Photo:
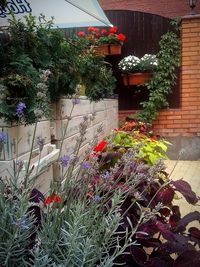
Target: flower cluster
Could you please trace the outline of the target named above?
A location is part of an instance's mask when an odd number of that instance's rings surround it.
[[[56,203],[60,203],[62,201],[61,196],[54,193],[50,196],[47,196],[44,201],[45,204],[48,205],[46,204]]]
[[[117,26],[114,26],[109,29],[101,29],[94,27],[88,27],[88,33],[86,33],[83,31],[78,32],[78,34],[77,34],[79,37],[88,41],[88,44],[99,45],[104,44],[108,44],[117,43],[121,44],[125,41],[126,37],[123,33],[117,33],[118,29]]]
[[[119,62],[118,66],[121,71],[125,73],[140,72],[151,72],[156,70],[158,63],[158,59],[157,61],[156,55],[150,54],[146,54],[141,58],[139,58],[133,55],[130,55],[124,58]]]
[[[26,108],[26,104],[22,102],[19,102],[16,107],[16,114],[19,118],[23,116],[24,114],[24,109]]]

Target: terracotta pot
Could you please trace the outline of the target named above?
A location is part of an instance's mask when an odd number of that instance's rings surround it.
[[[122,74],[123,78],[123,82],[125,86],[135,85],[139,85],[143,84],[149,80],[150,80],[153,74],[151,73],[131,73],[127,74]]]
[[[123,47],[119,44],[110,44],[109,49],[109,54],[112,55],[121,55],[121,47]]]

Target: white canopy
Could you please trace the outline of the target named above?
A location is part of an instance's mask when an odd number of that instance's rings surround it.
[[[0,8],[0,26],[8,26],[8,18],[10,18],[11,11],[16,17],[18,19],[30,13],[34,16],[39,17],[40,14],[44,14],[46,19],[51,19],[51,17],[54,17],[54,23],[56,27],[65,28],[77,27],[98,26],[112,26],[104,13],[97,0],[9,0],[6,8]]]

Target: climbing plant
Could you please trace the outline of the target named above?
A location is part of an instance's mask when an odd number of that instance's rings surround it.
[[[159,43],[160,49],[156,56],[158,60],[158,65],[153,77],[146,85],[149,91],[149,96],[148,100],[141,103],[143,109],[135,114],[136,118],[142,121],[148,122],[152,122],[158,115],[161,108],[168,106],[167,96],[171,91],[171,89],[176,83],[177,76],[176,71],[179,65],[180,57],[180,41],[179,36],[178,21],[173,21],[173,24],[175,24],[175,31],[169,31],[161,37],[161,39]]]

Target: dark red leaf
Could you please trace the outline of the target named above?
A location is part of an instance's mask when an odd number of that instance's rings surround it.
[[[174,235],[175,240],[173,242],[169,241],[166,242],[162,244],[159,248],[159,250],[164,251],[165,251],[170,254],[175,253],[183,253],[181,252],[189,250],[193,250],[195,249],[193,245],[189,243],[190,239],[189,237],[183,235],[175,234]]]
[[[181,218],[181,215],[179,206],[175,205],[173,207],[172,205],[172,210],[173,214],[177,216],[179,218]]]
[[[177,232],[183,232],[186,228],[186,227],[190,222],[195,221],[195,220],[200,221],[200,212],[196,211],[192,212],[186,215],[180,220],[179,221],[177,224],[177,226],[175,230]]]
[[[199,199],[196,195],[194,191],[192,191],[192,189],[189,183],[183,180],[178,180],[176,181],[172,181],[173,186],[175,187],[177,191],[178,191],[184,196],[188,203],[193,204],[197,203]]]
[[[190,227],[188,231],[193,237],[198,238],[200,239],[200,230],[195,227],[191,227],[191,229]]]
[[[200,251],[192,251],[194,250],[190,251],[191,250],[187,251],[186,251],[179,256],[175,261],[173,267],[199,267],[200,265]]]
[[[148,234],[148,236],[141,235],[136,233],[136,237],[139,238],[150,238],[154,236],[154,233],[155,235],[158,231],[158,229],[155,225],[155,222],[153,221],[149,221],[143,224],[138,227],[138,232],[144,232]]]
[[[147,263],[145,266],[152,267],[170,267],[171,265],[170,263],[163,260],[159,258],[155,257],[156,258],[151,258]]]
[[[155,198],[155,200],[157,203],[160,202],[164,204],[165,205],[167,205],[171,203],[174,197],[174,189],[170,187],[165,187],[161,189],[157,194]]]
[[[168,225],[164,224],[159,221],[156,221],[156,225],[159,230],[164,238],[169,241],[173,242],[175,239],[174,234],[168,229]]]
[[[170,209],[165,207],[166,208],[161,208],[159,211],[162,216],[168,217],[170,215],[171,211]]]
[[[155,248],[160,246],[161,245],[161,241],[157,238],[150,238],[146,239],[137,239],[138,243],[145,247],[154,247],[152,248],[156,247]]]
[[[145,251],[143,249],[136,246],[131,246],[130,250],[131,252],[131,254],[136,263],[140,265],[141,266],[145,266],[145,262],[147,261],[147,255]]]
[[[178,222],[181,218],[181,216],[179,206],[173,206],[172,209],[172,213],[173,213],[170,217],[169,222],[172,228],[175,228],[176,227]]]
[[[31,202],[38,203],[41,201],[44,202],[44,198],[45,200],[44,196],[38,189],[34,188],[33,188],[32,192],[31,190],[29,201]]]

